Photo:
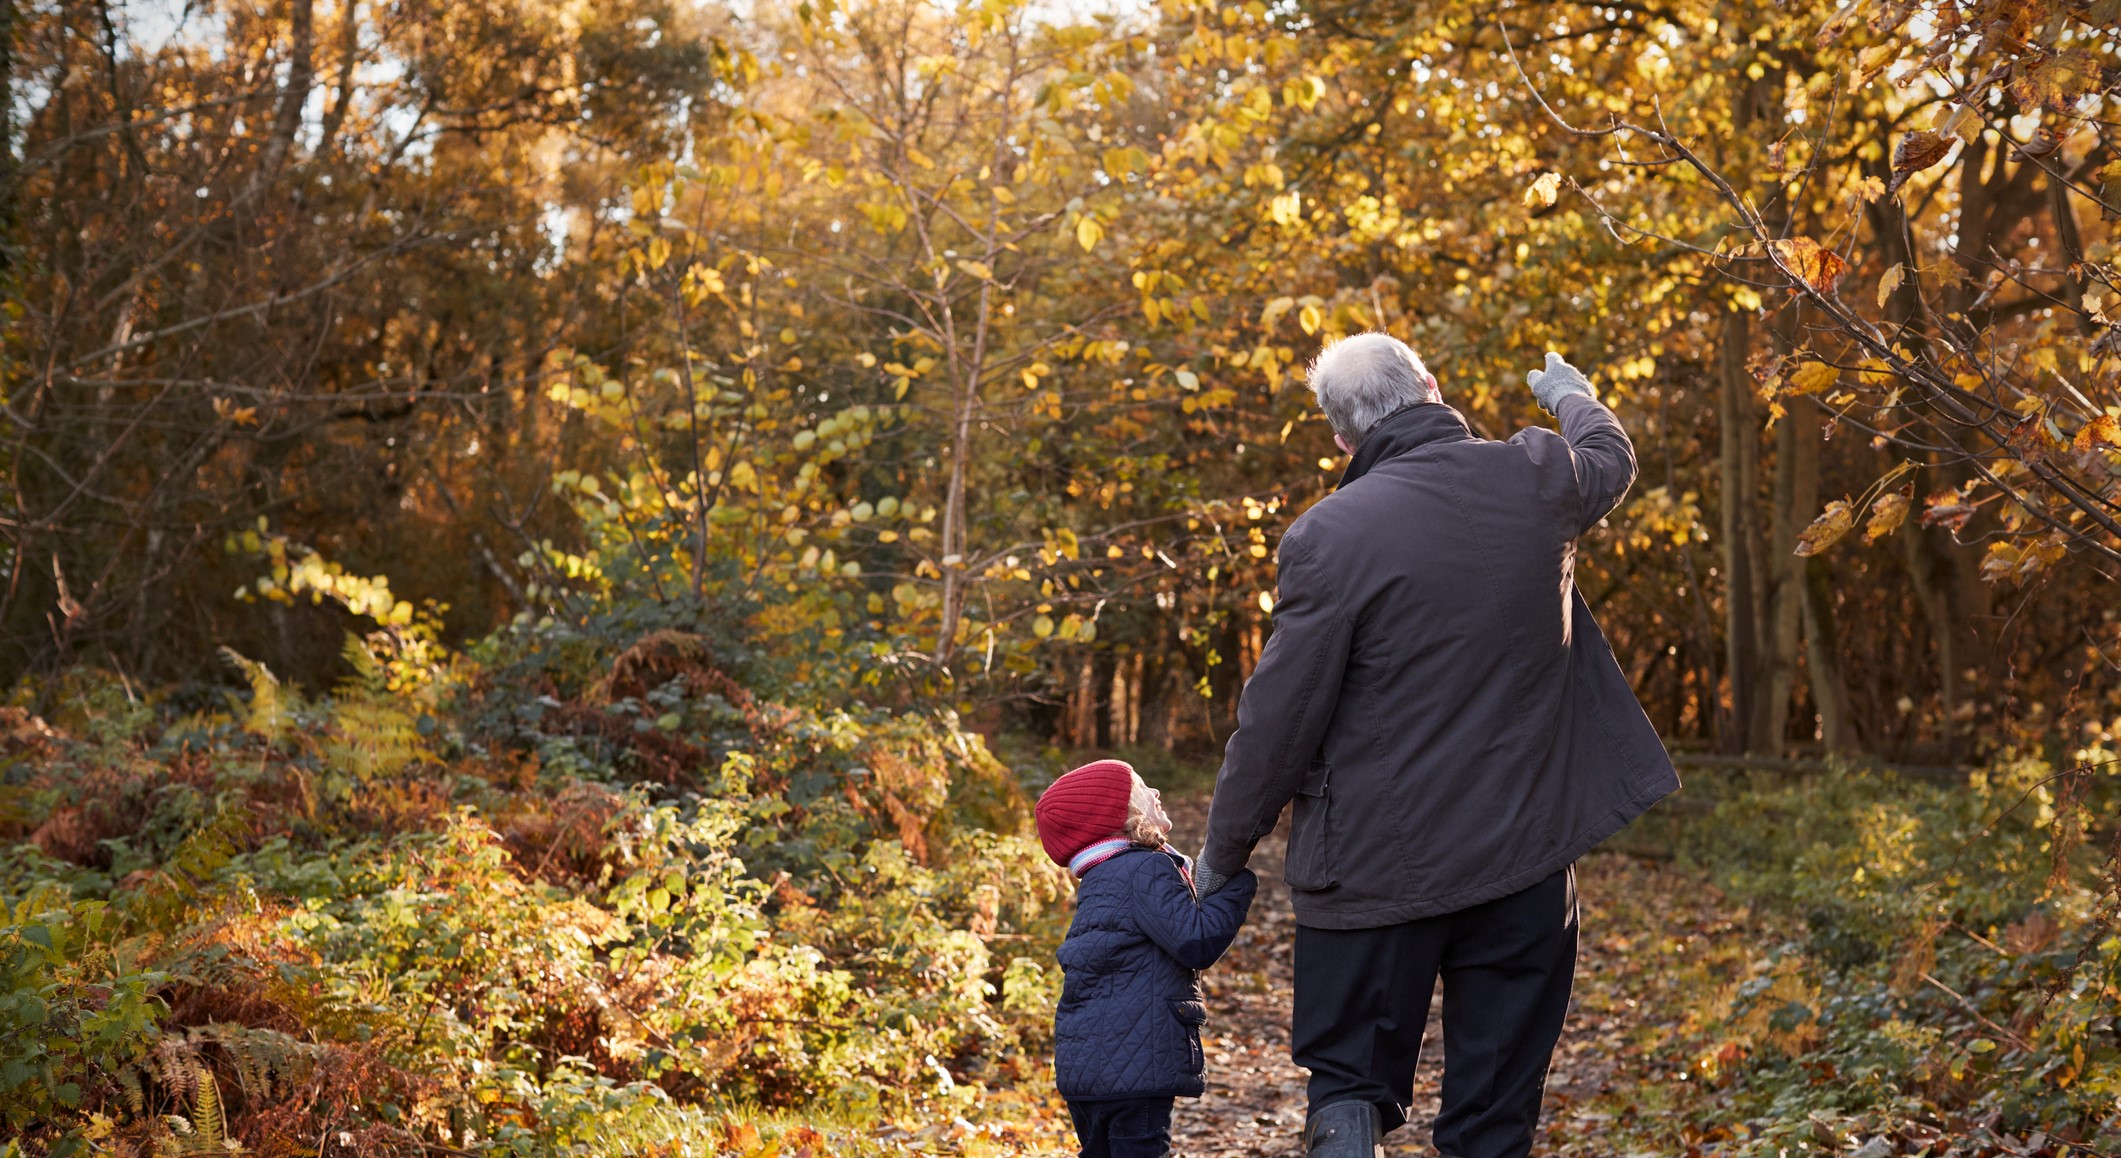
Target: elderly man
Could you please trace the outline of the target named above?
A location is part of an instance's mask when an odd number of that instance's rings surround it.
[[[1295,805],[1285,873],[1297,916],[1292,1054],[1310,1073],[1305,1144],[1309,1158],[1372,1158],[1406,1117],[1433,985],[1443,979],[1445,1073],[1433,1141],[1451,1158],[1502,1158],[1529,1154],[1550,1058],[1568,1005],[1578,932],[1572,862],[1679,785],[1670,761],[1572,580],[1576,540],[1617,505],[1636,474],[1631,442],[1580,372],[1552,352],[1527,382],[1563,432],[1529,428],[1503,443],[1474,437],[1415,353],[1395,338],[1372,332],[1327,347],[1308,379],[1350,463],[1337,490],[1300,517],[1282,538],[1273,633],[1246,688],[1218,778],[1196,874],[1204,895],[1242,868],[1292,799]]]

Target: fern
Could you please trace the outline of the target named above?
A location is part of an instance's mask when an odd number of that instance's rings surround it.
[[[198,1140],[198,1149],[208,1153],[217,1153],[225,1150],[226,1126],[217,1084],[212,1072],[204,1063],[195,1060],[197,1090],[192,1113],[192,1120]]]
[[[184,1062],[181,1083],[169,1080],[178,1076],[173,1072],[163,1075],[165,1084],[190,1086],[192,1106],[189,1114],[165,1114],[161,1120],[170,1132],[156,1139],[155,1151],[159,1158],[203,1158],[208,1155],[223,1156],[245,1152],[241,1145],[229,1137],[223,1102],[212,1070],[195,1055]]]
[[[350,635],[342,652],[355,674],[340,684],[332,708],[331,732],[321,746],[331,766],[349,773],[363,784],[398,772],[427,756],[413,713],[405,708],[402,698],[388,690],[387,672],[362,640]]]
[[[138,1118],[144,1116],[146,1111],[146,1101],[145,1092],[138,1074],[130,1065],[116,1073],[116,1082],[120,1086],[125,1104],[133,1117]]]
[[[234,1024],[214,1024],[191,1031],[192,1041],[217,1045],[235,1072],[246,1099],[255,1104],[270,1100],[277,1094],[284,1097],[309,1077],[325,1051],[323,1046],[302,1042],[282,1032]]]
[[[223,658],[243,673],[250,684],[252,695],[243,725],[245,730],[271,741],[277,741],[289,731],[293,724],[293,715],[300,705],[299,697],[279,680],[263,663],[246,658],[231,648],[225,646],[220,649]]]

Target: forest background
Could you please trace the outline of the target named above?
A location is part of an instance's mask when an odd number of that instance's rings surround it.
[[[0,7],[0,231],[7,327],[0,348],[0,671],[12,687],[0,784],[0,1112],[23,1152],[552,1153],[1039,1149],[1057,1138],[1042,1057],[1069,886],[1029,841],[1027,801],[1080,750],[1120,751],[1177,786],[1201,784],[1272,622],[1274,542],[1343,465],[1303,381],[1322,341],[1376,327],[1412,342],[1480,434],[1541,421],[1521,379],[1552,348],[1587,370],[1637,441],[1641,481],[1581,547],[1578,576],[1642,702],[1694,778],[1627,846],[1786,924],[1670,994],[1684,1028],[1645,1053],[1698,1078],[1678,1113],[1618,1121],[1600,1153],[2115,1153],[2121,1150],[2116,732],[2121,732],[2121,0],[1521,3],[1168,0],[1122,11],[998,0],[197,2],[180,6],[11,0]]]

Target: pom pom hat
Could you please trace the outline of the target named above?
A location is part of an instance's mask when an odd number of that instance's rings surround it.
[[[1129,764],[1115,760],[1099,760],[1070,771],[1047,788],[1037,802],[1034,812],[1038,834],[1045,852],[1058,864],[1067,865],[1084,848],[1122,832],[1128,819],[1134,772]]]

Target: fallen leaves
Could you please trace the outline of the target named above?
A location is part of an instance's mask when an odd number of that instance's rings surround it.
[[[1685,1078],[1696,1014],[1688,1005],[1697,991],[1716,991],[1744,964],[1749,939],[1731,936],[1735,923],[1753,920],[1688,871],[1615,853],[1593,853],[1577,866],[1583,930],[1571,1016],[1554,1055],[1536,1152],[1570,1158],[1679,1153],[1660,1144],[1684,1126],[1643,1109],[1707,1084]],[[1283,1158],[1300,1150],[1307,1075],[1288,1058],[1294,919],[1279,879],[1286,827],[1259,845],[1252,866],[1264,879],[1250,919],[1226,957],[1205,975],[1210,1018],[1204,1037],[1208,1094],[1197,1102],[1180,1101],[1174,1120],[1174,1154],[1182,1158]],[[1428,1125],[1436,1112],[1443,1065],[1440,1001],[1426,1027],[1409,1126],[1386,1136],[1386,1158],[1432,1156]],[[1204,825],[1206,801],[1187,797],[1172,804],[1181,846],[1196,843]]]

